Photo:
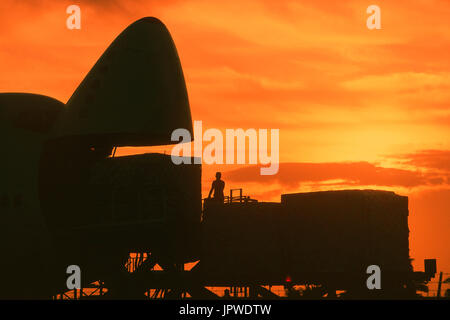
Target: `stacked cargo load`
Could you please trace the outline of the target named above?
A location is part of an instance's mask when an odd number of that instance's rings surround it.
[[[286,253],[282,249],[284,226],[283,220],[284,216],[281,211],[280,203],[254,203],[213,204],[206,206],[203,223],[203,244],[201,260],[201,267],[208,279],[233,281],[237,282],[241,279],[263,282],[274,278],[278,278],[284,262]]]
[[[84,248],[85,253],[90,250],[93,256],[98,255],[98,250],[107,243],[112,248],[113,254],[136,252],[157,252],[162,256],[176,256],[176,260],[191,261],[196,258],[198,245],[196,241],[199,233],[201,214],[201,166],[192,164],[174,165],[170,155],[153,153],[101,159],[93,163],[84,173],[83,183],[72,187],[71,192],[65,193],[65,198],[55,198],[51,207],[55,212],[71,218],[65,226],[66,229],[90,244],[89,248]]]
[[[174,165],[170,155],[153,153],[104,159],[98,162],[92,168],[86,194],[90,202],[90,206],[96,207],[96,217],[103,222],[110,220],[117,221],[155,221],[163,218],[181,223],[187,221],[200,223],[201,211],[201,165],[187,164]]]
[[[379,266],[383,275],[383,286],[398,288],[407,282],[408,276],[412,270],[409,257],[408,197],[399,196],[392,192],[368,190],[345,190],[290,194],[282,195],[281,203],[230,203],[226,204],[212,203],[205,206],[202,226],[203,232],[201,263],[201,271],[218,286],[221,278],[222,282],[243,280],[269,284],[282,284],[287,279],[298,284],[316,283],[344,289],[366,286],[367,267],[371,265]]]
[[[287,240],[290,254],[290,269],[300,272],[307,272],[365,274],[368,265],[378,265],[384,273],[408,273],[411,269],[409,256],[408,201],[407,197],[399,196],[392,192],[369,190],[344,190],[290,194],[282,195],[282,203],[288,220],[289,236]]]

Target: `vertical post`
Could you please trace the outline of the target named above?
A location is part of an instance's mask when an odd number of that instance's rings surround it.
[[[437,293],[437,298],[440,298],[441,296],[441,288],[442,282],[443,272],[441,271],[439,275],[439,279]]]
[[[115,208],[114,203],[114,198],[115,194],[113,193],[115,193],[114,189],[112,189],[111,194],[111,199],[110,197],[111,202],[110,211],[110,221],[114,221],[114,212]]]

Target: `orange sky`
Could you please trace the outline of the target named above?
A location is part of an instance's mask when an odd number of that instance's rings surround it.
[[[438,258],[438,268],[450,272],[450,218],[450,128],[450,2],[445,0],[387,1],[174,1],[25,1],[1,0],[0,5],[0,92],[30,92],[48,95],[65,102],[110,42],[130,23],[144,16],[156,16],[166,24],[176,43],[184,71],[194,120],[202,120],[204,128],[280,128],[280,170],[277,176],[261,177],[255,168],[247,167],[203,165],[203,188],[206,192],[216,170],[221,170],[228,187],[244,187],[246,193],[260,200],[278,200],[281,193],[300,191],[353,188],[389,189],[410,197],[411,256],[416,259],[415,268],[421,271],[424,258]],[[64,9],[71,4],[78,4],[82,11],[82,30],[67,30],[65,23],[67,16]],[[382,30],[368,30],[366,26],[366,7],[372,4],[380,5]],[[118,152],[122,155],[146,150],[125,148]]]

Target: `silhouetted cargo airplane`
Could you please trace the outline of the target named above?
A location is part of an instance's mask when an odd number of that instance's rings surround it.
[[[113,265],[120,265],[132,250],[151,251],[158,255],[162,264],[182,263],[189,260],[189,247],[185,239],[190,239],[200,221],[201,209],[201,171],[198,165],[174,165],[169,156],[154,154],[116,159],[109,158],[114,148],[120,146],[143,146],[173,144],[170,133],[177,128],[185,128],[192,132],[192,123],[185,81],[176,48],[166,27],[157,18],[143,18],[132,24],[117,37],[90,71],[66,104],[46,96],[22,93],[0,93],[0,128],[3,151],[0,160],[1,175],[0,184],[0,246],[3,257],[0,266],[0,298],[49,297],[57,292],[66,291],[66,267],[73,264],[80,265],[84,281],[115,277]]]

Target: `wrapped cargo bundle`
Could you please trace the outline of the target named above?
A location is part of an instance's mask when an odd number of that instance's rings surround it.
[[[105,159],[96,163],[91,170],[90,179],[86,191],[86,195],[90,207],[94,208],[95,216],[90,219],[104,222],[109,221],[122,222],[139,221],[144,222],[155,221],[163,219],[179,223],[188,222],[200,223],[201,209],[201,165],[175,165],[172,161],[170,155],[154,154],[145,154]]]
[[[369,190],[346,190],[291,194],[282,195],[282,205],[288,217],[289,235],[288,239],[290,256],[290,268],[299,272],[336,272],[359,273],[364,272],[368,266],[374,264],[380,266],[382,271],[403,273],[411,270],[409,255],[408,202],[408,197],[399,196],[392,192]]]
[[[92,261],[96,258],[101,247],[107,243],[113,251],[108,253],[102,252],[102,259],[96,264],[101,268],[106,265],[108,254],[117,261],[117,256],[134,252],[152,252],[160,261],[183,262],[196,260],[201,214],[201,165],[174,165],[170,155],[156,154],[137,155],[103,159],[96,162],[90,169],[88,173],[89,178],[87,183],[78,193],[79,199],[71,209],[76,217],[78,226],[77,231],[90,245],[89,250],[92,254]]]
[[[216,281],[227,279],[231,281],[238,281],[243,278],[248,281],[257,280],[261,283],[279,276],[279,270],[284,269],[285,253],[282,249],[283,227],[284,229],[283,216],[279,203],[233,203],[229,204],[220,204],[208,206],[205,210],[203,224],[203,244],[201,260],[201,267],[207,277]]]

